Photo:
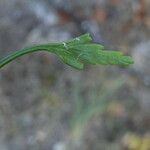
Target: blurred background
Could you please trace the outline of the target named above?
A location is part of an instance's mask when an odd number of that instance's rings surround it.
[[[20,58],[0,70],[0,150],[150,150],[150,51],[150,0],[0,0],[0,58],[17,49],[35,44],[60,41],[66,40],[77,36],[87,32],[91,34],[95,42],[103,44],[108,48],[122,51],[125,55],[131,55],[136,63],[128,68],[124,68],[115,66],[88,66],[82,71],[76,70],[62,63],[56,56],[41,52],[28,55]]]

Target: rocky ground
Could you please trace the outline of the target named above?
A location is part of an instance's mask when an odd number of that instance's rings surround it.
[[[105,66],[87,66],[84,71],[77,71],[65,65],[57,58],[53,55],[45,53],[37,53],[22,57],[10,64],[0,71],[0,150],[69,150],[123,150],[150,150],[150,113],[149,109],[150,105],[150,70],[149,66],[150,54],[150,4],[149,0],[77,0],[44,0],[46,1],[38,0],[27,1],[21,0],[0,0],[0,56],[5,56],[10,52],[17,49],[34,44],[45,43],[55,41],[62,41],[87,32],[91,33],[95,42],[102,43],[107,47],[113,49],[119,49],[124,53],[134,56],[135,64],[128,68]]]

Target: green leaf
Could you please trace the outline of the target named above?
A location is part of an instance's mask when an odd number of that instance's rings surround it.
[[[83,69],[84,65],[86,64],[90,64],[94,65],[98,64],[105,65],[121,65],[126,66],[132,64],[133,64],[133,59],[129,56],[124,56],[121,52],[109,50],[105,50],[107,49],[102,45],[98,44],[92,42],[92,39],[90,35],[89,34],[85,34],[78,37],[68,41],[59,43],[52,43],[34,46],[29,48],[19,50],[7,56],[0,60],[0,68],[1,68],[5,65],[18,57],[22,56],[22,55],[38,51],[47,51],[55,54],[65,63],[77,69]]]

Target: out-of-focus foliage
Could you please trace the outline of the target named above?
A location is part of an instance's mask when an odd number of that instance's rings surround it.
[[[130,133],[127,133],[124,137],[123,141],[123,145],[128,149],[131,150],[149,150],[150,148],[150,136],[148,135],[142,136],[142,137],[138,135]]]

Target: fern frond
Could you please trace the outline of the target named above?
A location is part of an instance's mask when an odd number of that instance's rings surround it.
[[[133,59],[129,56],[124,56],[121,52],[108,50],[103,46],[99,44],[93,43],[92,40],[91,36],[89,34],[85,34],[78,37],[68,41],[59,43],[52,43],[34,46],[29,48],[22,49],[15,52],[0,60],[0,68],[7,64],[18,57],[22,56],[22,55],[38,51],[45,51],[50,52],[55,54],[65,63],[77,69],[83,69],[84,65],[86,64],[90,64],[94,65],[98,64],[105,65],[121,65],[125,66],[128,65],[133,64]]]

